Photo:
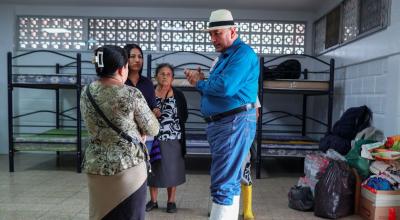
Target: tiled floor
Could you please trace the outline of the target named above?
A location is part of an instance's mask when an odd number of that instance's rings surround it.
[[[0,155],[0,220],[39,219],[46,219],[50,220],[67,219],[75,220],[88,219],[88,191],[86,184],[85,174],[77,174],[74,169],[74,159],[72,155],[63,155],[61,159],[61,166],[57,167],[54,154],[16,154],[16,172],[8,173],[8,155]],[[319,219],[310,212],[300,212],[287,208],[287,193],[289,188],[296,183],[297,179],[302,174],[302,165],[300,160],[288,159],[269,159],[265,161],[261,179],[254,181],[253,203],[256,219],[263,220]],[[178,187],[177,198],[178,213],[174,214],[165,213],[166,201],[166,195],[165,190],[161,191],[159,197],[159,209],[148,213],[146,219],[155,220],[202,220],[207,218],[209,199],[208,193],[209,179],[208,173],[209,159],[190,158],[187,166],[188,170],[187,181],[184,185]],[[351,216],[343,219],[353,220],[362,219],[357,216]]]

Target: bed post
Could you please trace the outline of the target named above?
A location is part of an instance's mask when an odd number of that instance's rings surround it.
[[[306,136],[306,127],[307,119],[306,121],[307,115],[307,100],[308,96],[305,94],[301,95],[303,96],[302,113],[302,135],[303,137]],[[308,69],[304,69],[303,75],[304,73],[304,79],[307,80],[308,78]]]
[[[59,129],[60,127],[60,120],[59,113],[60,115],[59,101],[60,97],[59,99],[59,88],[54,89],[57,91],[55,91],[56,97],[56,129]],[[56,74],[59,74],[60,72],[60,65],[58,62],[56,65]]]
[[[77,65],[77,73],[76,88],[76,92],[77,98],[76,96],[77,102],[77,119],[76,117],[77,123],[77,153],[76,151],[77,159],[77,172],[80,173],[81,173],[82,152],[81,139],[81,116],[80,105],[81,85],[81,54],[79,53],[77,53],[77,59],[76,57]]]
[[[56,103],[56,119],[55,117],[56,123],[56,129],[59,129],[60,127],[60,118],[59,113],[60,115],[59,100],[60,100],[59,95],[59,88],[56,88],[55,90],[56,100],[55,105]],[[60,151],[56,151],[56,165],[59,166],[60,166]],[[60,64],[58,63],[56,63],[56,74],[59,74],[60,72]]]
[[[330,59],[329,78],[329,93],[328,98],[329,96],[328,105],[328,133],[330,133],[332,128],[332,117],[333,105],[334,87],[334,77],[335,61],[334,59]]]
[[[263,86],[263,82],[264,62],[264,57],[260,56],[260,68],[259,79],[258,92],[258,96],[260,103],[261,107],[259,109],[259,116],[257,122],[257,128],[256,132],[257,142],[257,149],[256,154],[257,152],[256,165],[256,178],[260,180],[261,174],[262,152],[261,144],[262,146],[262,128],[263,108],[263,93],[264,95]]]
[[[152,59],[152,55],[150,54],[149,54],[147,56],[147,78],[151,80],[152,76],[151,75],[151,68],[152,64],[151,66]]]
[[[7,69],[8,89],[8,126],[9,156],[9,172],[14,172],[14,151],[13,132],[13,118],[12,97],[12,93],[13,89],[12,80],[12,53],[8,51],[7,56]]]

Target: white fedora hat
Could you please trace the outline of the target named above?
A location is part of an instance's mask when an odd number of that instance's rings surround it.
[[[210,16],[209,21],[208,28],[204,29],[204,31],[208,31],[233,27],[237,27],[237,25],[235,25],[232,14],[229,10],[225,9],[220,9],[218,10],[212,11]]]

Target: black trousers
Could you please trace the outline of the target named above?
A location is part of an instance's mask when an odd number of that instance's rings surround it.
[[[119,205],[109,212],[103,219],[104,220],[144,220],[145,218],[145,211],[146,197],[147,181],[145,181],[141,187],[130,196],[119,204]]]

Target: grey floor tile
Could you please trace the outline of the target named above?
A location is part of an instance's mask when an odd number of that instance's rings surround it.
[[[40,216],[44,214],[44,213],[36,211],[32,211],[16,210],[8,211],[4,210],[0,210],[0,220],[30,220],[39,218]]]
[[[47,213],[45,214],[39,218],[37,219],[40,220],[75,220],[76,216],[76,215],[65,214],[55,213]]]
[[[51,219],[51,220],[88,219],[89,211],[88,192],[86,176],[75,172],[75,161],[73,156],[62,158],[62,166],[56,167],[55,156],[51,154],[17,154],[15,158],[16,162],[16,173],[8,173],[8,157],[0,154],[0,220]],[[291,186],[295,185],[303,172],[300,160],[280,159],[266,159],[263,164],[262,179],[254,179],[253,190],[253,210],[257,220],[316,220],[321,218],[315,217],[313,212],[300,212],[288,208],[287,193]],[[209,190],[210,178],[209,171],[203,167],[209,167],[209,160],[190,158],[186,183],[178,187],[177,194],[178,213],[172,214],[165,212],[167,196],[166,189],[160,190],[158,199],[160,208],[146,214],[146,220],[203,220],[208,219],[207,215],[209,210],[210,201]],[[360,217],[354,215],[342,219],[349,220],[360,220]]]
[[[89,215],[87,214],[76,214],[78,215],[74,216],[74,220],[85,220],[89,219]]]

